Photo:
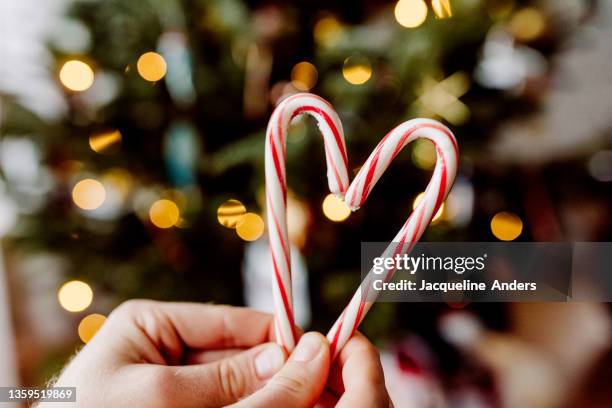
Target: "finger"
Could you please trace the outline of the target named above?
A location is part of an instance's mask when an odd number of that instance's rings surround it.
[[[102,330],[110,331],[119,326],[124,335],[118,338],[140,346],[131,357],[132,360],[143,360],[147,362],[159,364],[178,364],[184,348],[194,349],[215,348],[215,349],[249,347],[269,341],[273,338],[273,315],[259,312],[244,308],[187,303],[172,303],[138,300],[133,300],[124,303],[112,313]]]
[[[325,337],[318,333],[311,332],[302,336],[295,349],[287,362],[279,372],[271,378],[263,388],[247,398],[237,403],[234,407],[267,407],[271,406],[300,408],[313,406],[319,399],[323,391],[327,378],[330,362],[330,353],[329,346]]]
[[[186,352],[182,360],[182,365],[205,364],[215,362],[224,358],[231,357],[248,349],[240,348],[232,348],[234,349],[212,350],[191,350]]]
[[[340,354],[338,363],[342,368],[342,382],[344,390],[336,406],[341,408],[350,407],[382,407],[387,408],[389,405],[389,398],[385,386],[384,379],[384,375],[378,351],[363,335],[358,335],[351,338]]]
[[[162,387],[163,394],[160,398],[162,402],[171,401],[181,401],[181,406],[226,406],[239,400],[261,388],[269,378],[282,368],[286,358],[282,347],[274,343],[267,343],[238,353],[232,356],[207,364],[200,365],[159,367],[165,379],[169,384]],[[160,404],[160,406],[174,406],[171,404]]]
[[[314,407],[317,408],[331,408],[335,407],[338,402],[338,396],[336,395],[328,389],[326,388],[320,398],[317,402]]]

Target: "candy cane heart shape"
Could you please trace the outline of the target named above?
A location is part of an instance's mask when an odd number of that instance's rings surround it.
[[[343,197],[349,185],[347,158],[342,126],[339,117],[328,102],[317,96],[310,94],[298,94],[287,98],[280,103],[273,113],[267,128],[265,148],[265,171],[268,233],[273,272],[272,283],[276,317],[275,322],[275,329],[277,341],[290,352],[295,347],[296,341],[292,300],[290,246],[287,229],[286,200],[287,192],[286,169],[286,143],[289,126],[292,119],[301,114],[309,114],[315,118],[323,137],[327,167],[328,186],[331,192]]]
[[[348,188],[348,169],[342,127],[337,115],[329,103],[311,94],[297,94],[282,101],[272,115],[268,126],[266,142],[266,181],[268,228],[273,266],[273,287],[276,315],[276,332],[278,341],[289,351],[293,349],[296,340],[291,299],[290,255],[286,223],[285,143],[288,127],[292,118],[301,113],[309,113],[316,118],[325,143],[328,183],[331,192],[344,197],[348,206],[354,211],[363,205],[376,183],[400,151],[411,142],[419,138],[426,138],[434,143],[437,154],[437,162],[431,179],[421,200],[382,256],[386,257],[409,252],[422,235],[448,194],[454,182],[458,161],[458,145],[450,130],[438,122],[427,119],[415,119],[402,123],[386,135],[374,150]],[[334,358],[354,333],[375,299],[376,292],[367,296],[375,275],[370,271],[335,324],[327,335]],[[376,277],[383,280],[390,280],[394,271],[389,270]]]

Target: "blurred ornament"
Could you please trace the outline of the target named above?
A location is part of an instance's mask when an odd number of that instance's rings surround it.
[[[426,20],[428,11],[426,3],[422,0],[399,0],[395,6],[394,13],[396,21],[402,26],[408,28],[414,28],[420,26]]]
[[[291,83],[297,90],[304,91],[308,91],[314,87],[317,81],[318,74],[317,70],[314,65],[306,61],[304,61],[299,63],[294,66],[291,72]]]
[[[87,91],[82,94],[82,100],[89,106],[94,109],[100,109],[114,100],[119,93],[122,79],[116,72],[112,72],[100,70],[96,72],[95,80],[93,84]]]
[[[437,223],[437,222],[444,213],[445,209],[445,203],[443,202],[440,206],[434,217],[432,218],[431,223],[432,225]],[[413,202],[413,210],[415,209],[422,200],[425,195],[425,192],[420,192],[415,198]]]
[[[246,241],[254,241],[260,238],[264,231],[265,226],[262,218],[258,215],[254,213],[248,212],[243,216],[239,219],[236,225],[236,232],[238,236],[242,239]]]
[[[51,32],[49,35],[51,44],[58,50],[66,54],[80,54],[82,55],[88,53],[91,46],[91,34],[87,26],[80,21],[68,18],[64,18],[54,24]]]
[[[180,219],[180,211],[176,203],[168,199],[160,199],[152,204],[149,210],[149,217],[152,224],[161,229],[167,229],[175,226]]]
[[[94,73],[91,67],[83,61],[75,60],[70,60],[64,63],[59,73],[59,77],[62,84],[67,88],[73,91],[83,91],[91,87],[94,81]]]
[[[415,165],[421,168],[426,170],[430,170],[434,168],[436,162],[437,156],[434,143],[427,139],[421,138],[416,140],[412,152],[412,159]]]
[[[78,326],[78,333],[79,337],[84,343],[88,343],[100,329],[104,323],[106,319],[106,317],[100,314],[93,313],[83,318],[80,322]]]
[[[431,77],[426,77],[423,82],[421,88],[421,94],[413,106],[416,108],[418,116],[431,117],[440,117],[446,120],[453,125],[460,125],[466,122],[470,116],[469,108],[459,98],[469,91],[471,85],[469,78],[465,72],[459,71],[440,81],[439,82]]]
[[[58,290],[58,299],[61,306],[66,310],[70,312],[79,312],[84,310],[89,307],[93,299],[93,292],[91,288],[87,283],[78,280],[74,280],[66,283]]]
[[[263,239],[246,244],[242,269],[242,273],[244,284],[244,301],[248,307],[268,313],[273,313],[274,309],[272,289],[269,271],[273,268],[269,251],[267,240]],[[298,248],[291,245],[292,294],[295,313],[295,323],[300,327],[308,327],[311,319],[311,308],[306,261]]]
[[[536,50],[523,46],[515,45],[511,36],[504,30],[497,27],[490,31],[485,42],[481,59],[474,74],[476,81],[485,87],[494,89],[522,91],[528,79],[544,75],[547,65],[545,58]]]
[[[322,204],[323,214],[329,219],[335,222],[340,222],[345,220],[351,215],[351,211],[345,201],[335,195],[330,193],[325,198]]]
[[[456,227],[464,227],[468,225],[472,218],[473,214],[475,197],[474,188],[471,182],[464,177],[458,176],[452,189],[445,201],[446,205],[444,215],[445,220],[450,224]]]
[[[75,204],[80,208],[86,210],[94,210],[102,205],[106,197],[106,191],[102,183],[93,179],[85,179],[78,182],[74,187],[72,191],[72,197]]]
[[[522,220],[516,214],[509,212],[499,212],[491,219],[491,231],[495,237],[503,241],[511,241],[517,238],[521,234],[523,227]]]
[[[255,118],[264,115],[267,111],[268,106],[267,102],[269,90],[268,91],[272,66],[273,56],[270,46],[266,44],[262,45],[253,43],[248,46],[246,58],[244,91],[243,95],[244,113],[247,118]]]
[[[196,130],[190,122],[183,121],[179,120],[171,124],[166,134],[164,142],[164,153],[165,165],[168,172],[168,176],[174,186],[181,187],[192,186],[196,184],[196,174],[198,161],[200,153],[200,142]]]
[[[452,17],[453,14],[450,0],[432,0],[432,7],[437,18],[442,19]]]
[[[168,67],[165,81],[170,94],[176,104],[183,107],[190,106],[196,101],[196,93],[193,82],[192,59],[191,52],[188,46],[188,42],[186,34],[181,31],[170,31],[161,35],[158,44],[158,48],[160,53],[167,62]]]
[[[230,199],[219,206],[217,212],[217,218],[219,223],[224,226],[230,228],[236,228],[236,225],[240,220],[246,213],[246,207],[239,201],[235,199]]]
[[[166,74],[167,68],[166,62],[162,56],[155,52],[146,52],[140,56],[137,62],[137,69],[140,76],[144,79],[151,82],[156,82],[163,78]]]
[[[538,9],[531,7],[526,7],[517,11],[512,17],[509,23],[508,27],[510,31],[517,40],[524,42],[532,41],[541,36],[546,26],[545,20],[542,14]]]
[[[122,137],[121,133],[117,130],[110,131],[99,133],[94,134],[89,137],[89,144],[91,149],[96,152],[102,154],[111,154],[115,153],[119,150],[121,145]]]
[[[589,159],[588,164],[588,170],[592,177],[601,182],[608,182],[612,181],[612,150],[603,150],[596,153]]]
[[[321,46],[330,48],[338,44],[343,34],[343,28],[340,22],[332,15],[328,15],[319,19],[315,25],[314,30],[314,37],[316,42]]]
[[[372,75],[372,68],[370,63],[367,57],[358,55],[349,57],[344,61],[342,73],[346,81],[354,85],[361,85],[368,81]]]

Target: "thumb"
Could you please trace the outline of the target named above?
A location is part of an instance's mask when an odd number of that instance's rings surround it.
[[[231,404],[261,388],[283,365],[285,361],[285,353],[281,347],[274,343],[267,343],[208,364],[198,365],[167,367],[173,371],[172,380],[173,393],[181,400],[190,400],[184,406],[223,406]]]
[[[283,368],[271,378],[263,388],[247,398],[237,403],[234,408],[248,407],[289,406],[297,408],[313,406],[319,398],[324,389],[327,379],[330,363],[330,353],[329,346],[325,337],[318,333],[310,332],[302,336],[296,348]]]

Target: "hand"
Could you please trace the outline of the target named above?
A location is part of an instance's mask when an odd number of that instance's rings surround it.
[[[241,308],[181,303],[165,303],[149,301],[129,301],[114,311],[100,330],[66,368],[55,385],[77,387],[77,405],[87,407],[196,407],[222,406],[236,403],[236,407],[261,407],[271,405],[305,407],[314,405],[322,395],[342,401],[352,401],[351,393],[356,390],[358,371],[330,383],[330,390],[323,393],[329,369],[329,348],[324,337],[316,333],[306,333],[288,360],[282,348],[273,343],[273,316]],[[375,356],[361,346],[355,348],[355,356],[345,352],[343,367],[348,368],[351,360],[355,365]],[[363,376],[369,384],[382,383],[382,371]],[[370,388],[382,401],[386,401],[386,395],[377,385]],[[361,338],[368,346],[372,347],[365,338]],[[365,367],[371,370],[371,361]],[[376,367],[381,368],[376,358]]]

